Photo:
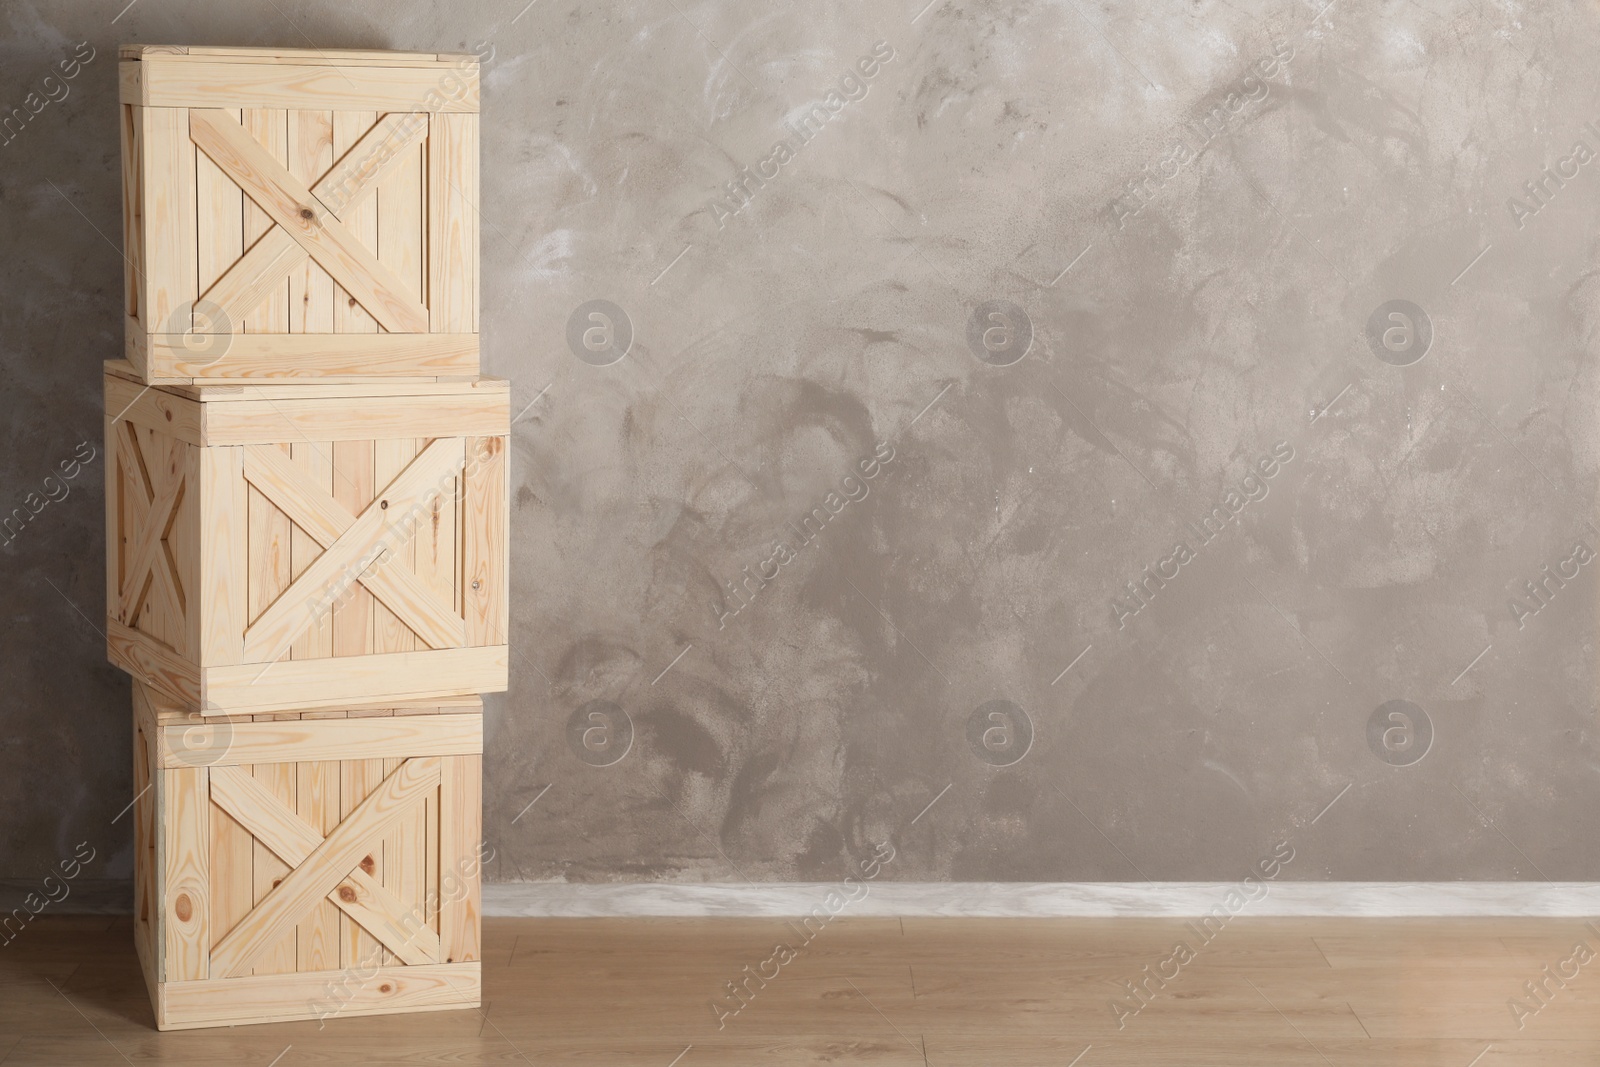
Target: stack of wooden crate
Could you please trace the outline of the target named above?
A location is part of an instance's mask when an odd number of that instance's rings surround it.
[[[478,376],[478,65],[472,55],[124,46],[120,64],[126,260],[126,358],[106,363],[108,657],[134,677],[136,943],[161,1029],[474,1006],[480,1002],[481,693],[507,688],[508,383]]]

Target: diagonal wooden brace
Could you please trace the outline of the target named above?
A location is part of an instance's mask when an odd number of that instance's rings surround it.
[[[310,190],[338,218],[348,218],[349,212],[367,200],[412,145],[419,141],[428,130],[428,116],[415,113],[391,113],[374,125]],[[221,307],[227,323],[240,323],[308,258],[305,250],[282,226],[274,226],[264,235],[212,285],[202,297]]]
[[[460,438],[441,438],[428,445],[356,518],[308,479],[272,449],[246,449],[245,476],[312,537],[325,545],[325,551],[302,572],[245,632],[244,655],[247,662],[258,662],[280,656],[300,632],[321,619],[333,598],[359,579],[432,648],[461,648],[467,639],[464,620],[435,596],[410,569],[384,558],[415,531],[404,526],[416,522],[430,490],[437,490],[462,468],[463,444]]]
[[[402,333],[428,333],[429,311],[410,294],[405,283],[379,261],[341,221],[335,212],[266,151],[226,110],[194,108],[189,111],[191,140],[231,179],[299,246],[351,294],[387,331]]]
[[[244,769],[237,766],[211,767],[210,798],[291,868],[301,866],[326,839]],[[326,895],[328,899],[408,965],[440,962],[440,941],[426,914],[418,916],[358,865]]]
[[[441,780],[440,757],[414,757],[401,764],[243,919],[212,950],[210,975],[215,978],[241,975],[249,969],[261,952],[291,930],[310,907],[324,898],[349,876],[378,838],[413,805],[438,788]]]
[[[120,621],[130,625],[142,607],[148,578],[163,585],[175,608],[182,609],[183,600],[179,585],[172,573],[172,563],[163,546],[185,489],[184,474],[152,470],[144,460],[134,427],[128,422],[127,443],[136,453],[148,509],[128,558],[129,562],[122,578],[118,608]]]

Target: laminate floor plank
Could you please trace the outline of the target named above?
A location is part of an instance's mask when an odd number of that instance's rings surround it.
[[[992,1067],[999,1064],[1107,1067],[1571,1067],[1600,1064],[1600,955],[1573,973],[1569,959],[1580,941],[1600,952],[1600,937],[1577,920],[1323,920],[1238,918],[1207,932],[1184,920],[897,919],[837,917],[826,923],[767,919],[621,918],[484,920],[483,1008],[157,1033],[125,918],[41,916],[0,949],[0,1066],[134,1064],[541,1064],[700,1067],[860,1063],[900,1067]],[[1546,966],[1570,976],[1558,983],[1547,977]]]

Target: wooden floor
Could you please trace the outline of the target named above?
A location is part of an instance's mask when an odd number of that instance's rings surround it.
[[[42,916],[0,950],[0,1067],[145,1064],[546,1064],[673,1066],[827,1063],[1185,1067],[1353,1066],[1544,1067],[1600,1064],[1600,956],[1538,1004],[1523,987],[1570,958],[1579,940],[1600,952],[1600,939],[1578,920],[1235,920],[1204,946],[1183,921],[836,919],[786,966],[769,961],[777,943],[802,944],[795,931],[780,920],[489,920],[485,927],[484,1009],[160,1034],[154,1030],[125,918]],[[773,975],[721,1029],[711,1004],[746,967]],[[1145,965],[1177,975],[1120,1025],[1110,1003],[1120,995],[1128,1010],[1140,1004],[1119,983],[1141,979]],[[1178,940],[1199,951],[1186,964],[1167,963]],[[1531,1013],[1517,1023],[1507,1003],[1518,995]]]

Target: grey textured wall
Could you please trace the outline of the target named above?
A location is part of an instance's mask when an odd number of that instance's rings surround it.
[[[1594,739],[1595,365],[1600,128],[1593,5],[1335,0],[1124,5],[1078,0],[736,3],[707,0],[318,3],[143,0],[129,7],[9,0],[3,8],[0,99],[13,108],[86,39],[97,54],[0,152],[5,508],[56,495],[2,550],[6,629],[0,651],[0,875],[28,879],[92,840],[100,877],[129,871],[127,683],[102,662],[101,462],[45,483],[82,440],[99,443],[98,362],[120,352],[115,46],[121,41],[468,50],[486,41],[482,226],[486,366],[515,382],[513,692],[491,700],[486,825],[497,879],[786,881],[837,878],[887,837],[897,849],[882,878],[926,880],[1240,879],[1282,839],[1294,845],[1291,879],[1597,879],[1588,815],[1600,802]]]

